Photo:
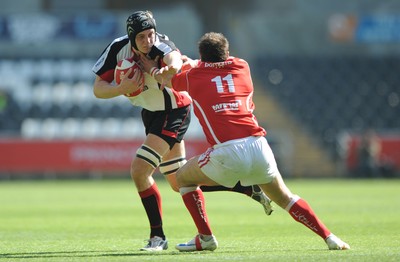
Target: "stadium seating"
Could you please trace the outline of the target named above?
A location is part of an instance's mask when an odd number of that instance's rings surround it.
[[[253,75],[260,80],[262,84],[294,118],[298,123],[311,133],[320,144],[330,152],[333,157],[337,158],[336,147],[337,135],[343,130],[352,131],[360,131],[371,128],[377,130],[400,129],[400,76],[396,70],[400,65],[400,59],[389,57],[357,57],[353,56],[347,57],[279,57],[269,56],[259,58],[253,67]]]
[[[86,59],[38,59],[0,60],[0,77],[5,80],[0,86],[0,91],[6,95],[2,98],[7,100],[7,108],[1,112],[0,135],[9,135],[31,139],[79,139],[140,138],[144,138],[144,129],[140,117],[140,108],[132,106],[126,97],[121,96],[111,99],[97,99],[93,94],[93,87],[94,75],[91,69],[95,60]],[[189,133],[191,137],[203,136],[199,125],[195,121]]]
[[[315,137],[315,139],[335,157],[337,136],[342,130],[383,129],[400,128],[400,76],[397,71],[400,66],[400,60],[396,58],[354,57],[324,57],[269,56],[261,57],[251,63],[253,77],[261,83],[293,117],[299,124]],[[0,60],[0,76],[4,80],[0,89],[8,94],[9,101],[7,110],[2,112],[1,133],[31,138],[60,139],[104,137],[122,137],[131,138],[144,136],[143,126],[140,122],[140,108],[132,107],[125,97],[104,100],[95,98],[92,89],[94,76],[91,70],[94,59],[38,59]],[[188,137],[204,137],[195,117],[189,130]],[[267,111],[264,119],[268,119]]]

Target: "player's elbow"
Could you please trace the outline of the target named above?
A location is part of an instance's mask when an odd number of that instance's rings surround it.
[[[95,85],[93,88],[93,95],[97,98],[102,98],[101,94],[100,93],[96,87]]]

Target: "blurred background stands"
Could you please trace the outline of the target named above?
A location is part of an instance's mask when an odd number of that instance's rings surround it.
[[[400,68],[400,1],[375,1],[375,0],[340,1],[312,0],[308,2],[249,0],[245,1],[193,1],[174,0],[167,3],[161,0],[152,1],[90,0],[3,0],[0,12],[0,134],[2,137],[37,139],[132,138],[143,135],[144,130],[140,123],[140,109],[132,107],[124,96],[104,101],[92,96],[93,73],[90,70],[102,51],[111,40],[125,33],[125,19],[134,9],[151,9],[157,20],[157,30],[170,36],[184,54],[197,58],[197,40],[205,31],[222,31],[230,41],[232,55],[245,58],[249,62],[256,85],[256,98],[262,99],[257,108],[262,108],[262,100],[265,95],[275,102],[277,112],[283,112],[285,119],[274,120],[274,115],[262,110],[255,110],[259,120],[269,130],[269,140],[278,153],[277,158],[292,154],[304,157],[297,161],[294,155],[282,165],[287,167],[311,154],[311,148],[298,154],[291,146],[303,135],[309,138],[306,143],[316,145],[314,155],[327,154],[333,165],[347,161],[341,143],[344,132],[357,135],[367,129],[374,129],[379,134],[400,134],[400,78],[397,69]],[[202,138],[202,132],[195,119],[187,138]],[[307,171],[319,169],[318,162],[309,167],[305,163],[303,169],[296,167],[300,176],[307,175]],[[279,123],[290,122],[297,127],[296,132]],[[338,175],[339,168],[327,175]]]

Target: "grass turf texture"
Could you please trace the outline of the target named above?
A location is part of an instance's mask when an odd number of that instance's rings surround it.
[[[296,193],[306,199],[324,222],[334,233],[350,244],[352,249],[347,251],[329,251],[323,241],[309,230],[295,221],[283,210],[275,206],[275,211],[269,218],[265,215],[261,206],[250,198],[236,193],[226,192],[205,193],[209,218],[220,247],[214,252],[181,253],[174,249],[175,244],[188,241],[195,235],[196,229],[178,193],[173,192],[163,180],[158,179],[159,188],[163,197],[165,232],[169,240],[170,248],[164,252],[148,253],[138,250],[144,245],[149,233],[148,224],[140,199],[132,181],[127,180],[43,181],[0,181],[0,261],[186,261],[366,261],[400,261],[400,200],[399,196],[400,180],[287,180],[288,186]]]

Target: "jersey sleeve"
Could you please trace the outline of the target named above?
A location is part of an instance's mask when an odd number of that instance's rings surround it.
[[[173,89],[177,90],[178,91],[188,91],[188,87],[187,76],[188,71],[185,71],[175,74],[171,80],[172,85]]]
[[[104,80],[111,83],[114,79],[114,71],[117,64],[119,58],[129,57],[130,49],[129,38],[125,35],[125,36],[115,39],[105,48],[101,55],[92,69],[93,72]]]
[[[191,60],[191,62],[187,61],[189,62],[185,62],[182,66],[181,71],[186,71],[192,69],[190,68],[194,68],[198,66],[199,62],[199,60],[195,59],[197,60]]]

